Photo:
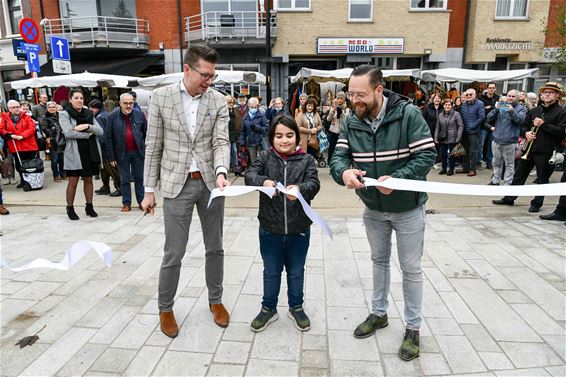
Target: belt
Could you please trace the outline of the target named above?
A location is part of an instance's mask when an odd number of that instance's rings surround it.
[[[201,175],[200,171],[195,171],[197,172],[190,172],[189,174],[189,178],[192,179],[201,179],[202,177],[202,173]]]

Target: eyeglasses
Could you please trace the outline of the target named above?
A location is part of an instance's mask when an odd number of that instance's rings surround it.
[[[465,96],[473,96],[473,94],[471,93],[466,93]]]
[[[368,93],[362,92],[353,92],[349,91],[347,92],[346,93],[346,97],[351,101],[356,98],[363,100],[367,97],[368,97]],[[372,88],[372,91],[376,89],[374,88],[377,88],[377,86],[376,86]]]
[[[204,81],[210,81],[208,80],[214,81],[217,77],[218,79],[218,74],[207,74],[209,73],[204,74],[202,73],[194,67],[193,66],[189,66],[192,70],[196,71],[201,76],[201,80]]]

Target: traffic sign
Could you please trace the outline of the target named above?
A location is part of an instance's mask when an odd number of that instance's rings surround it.
[[[72,73],[71,66],[71,61],[53,59],[52,61],[53,71],[55,73],[70,74]]]
[[[56,60],[63,60],[70,61],[70,56],[68,40],[64,38],[51,35],[51,44],[52,58]]]
[[[26,50],[22,48],[21,43],[26,43],[21,39],[12,39],[12,42],[14,54],[17,58],[19,60],[26,60],[27,55],[26,54]]]
[[[27,51],[27,55],[28,67],[31,72],[40,72],[40,68],[39,57],[38,53],[35,51]]]
[[[41,46],[38,44],[33,44],[22,42],[21,41],[20,46],[23,50],[27,52],[30,51],[34,52],[38,52],[41,50]]]
[[[19,27],[20,34],[25,42],[33,44],[38,40],[40,35],[38,26],[32,19],[25,17],[20,20]]]

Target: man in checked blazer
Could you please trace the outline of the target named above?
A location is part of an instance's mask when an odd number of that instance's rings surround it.
[[[230,159],[230,146],[228,129],[229,115],[224,96],[209,87],[216,77],[215,70],[218,55],[215,50],[205,46],[192,45],[184,56],[183,78],[180,82],[154,90],[150,106],[145,156],[144,175],[145,192],[142,207],[145,213],[152,213],[155,206],[154,192],[159,182],[164,201],[163,205],[165,234],[164,254],[159,276],[158,297],[161,331],[172,339],[178,335],[178,328],[173,312],[174,299],[178,285],[182,260],[186,250],[193,210],[196,205],[202,229],[205,248],[205,275],[210,308],[217,326],[226,327],[229,323],[229,315],[222,303],[223,261],[224,252],[222,245],[224,209],[224,198],[216,198],[207,209],[211,190],[217,187],[222,189],[230,184],[226,177]]]

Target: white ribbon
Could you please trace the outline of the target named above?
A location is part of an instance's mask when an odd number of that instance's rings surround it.
[[[31,269],[40,268],[47,268],[61,270],[68,270],[76,264],[84,256],[88,253],[91,248],[95,251],[104,262],[107,267],[112,266],[112,252],[110,247],[103,243],[85,240],[74,243],[69,250],[67,250],[62,261],[58,263],[55,263],[42,258],[35,259],[20,267],[12,268],[0,254],[0,264],[2,267],[14,272],[18,272]]]
[[[393,178],[389,178],[380,182],[372,178],[363,177],[363,181],[366,187],[379,186],[396,190],[414,191],[443,194],[486,196],[555,196],[566,195],[566,183],[553,183],[537,185],[531,185],[513,186],[509,185],[503,186],[479,185],[434,182]]]
[[[299,201],[306,215],[328,235],[331,240],[333,238],[331,230],[321,217],[310,207],[298,189],[299,188],[295,188],[288,190],[279,182],[276,187],[250,186],[227,186],[221,191],[220,189],[216,188],[212,190],[208,204],[209,207],[211,202],[214,198],[221,196],[234,196],[243,195],[254,191],[258,191],[262,192],[270,197],[274,196],[276,189],[284,194],[295,196]]]

